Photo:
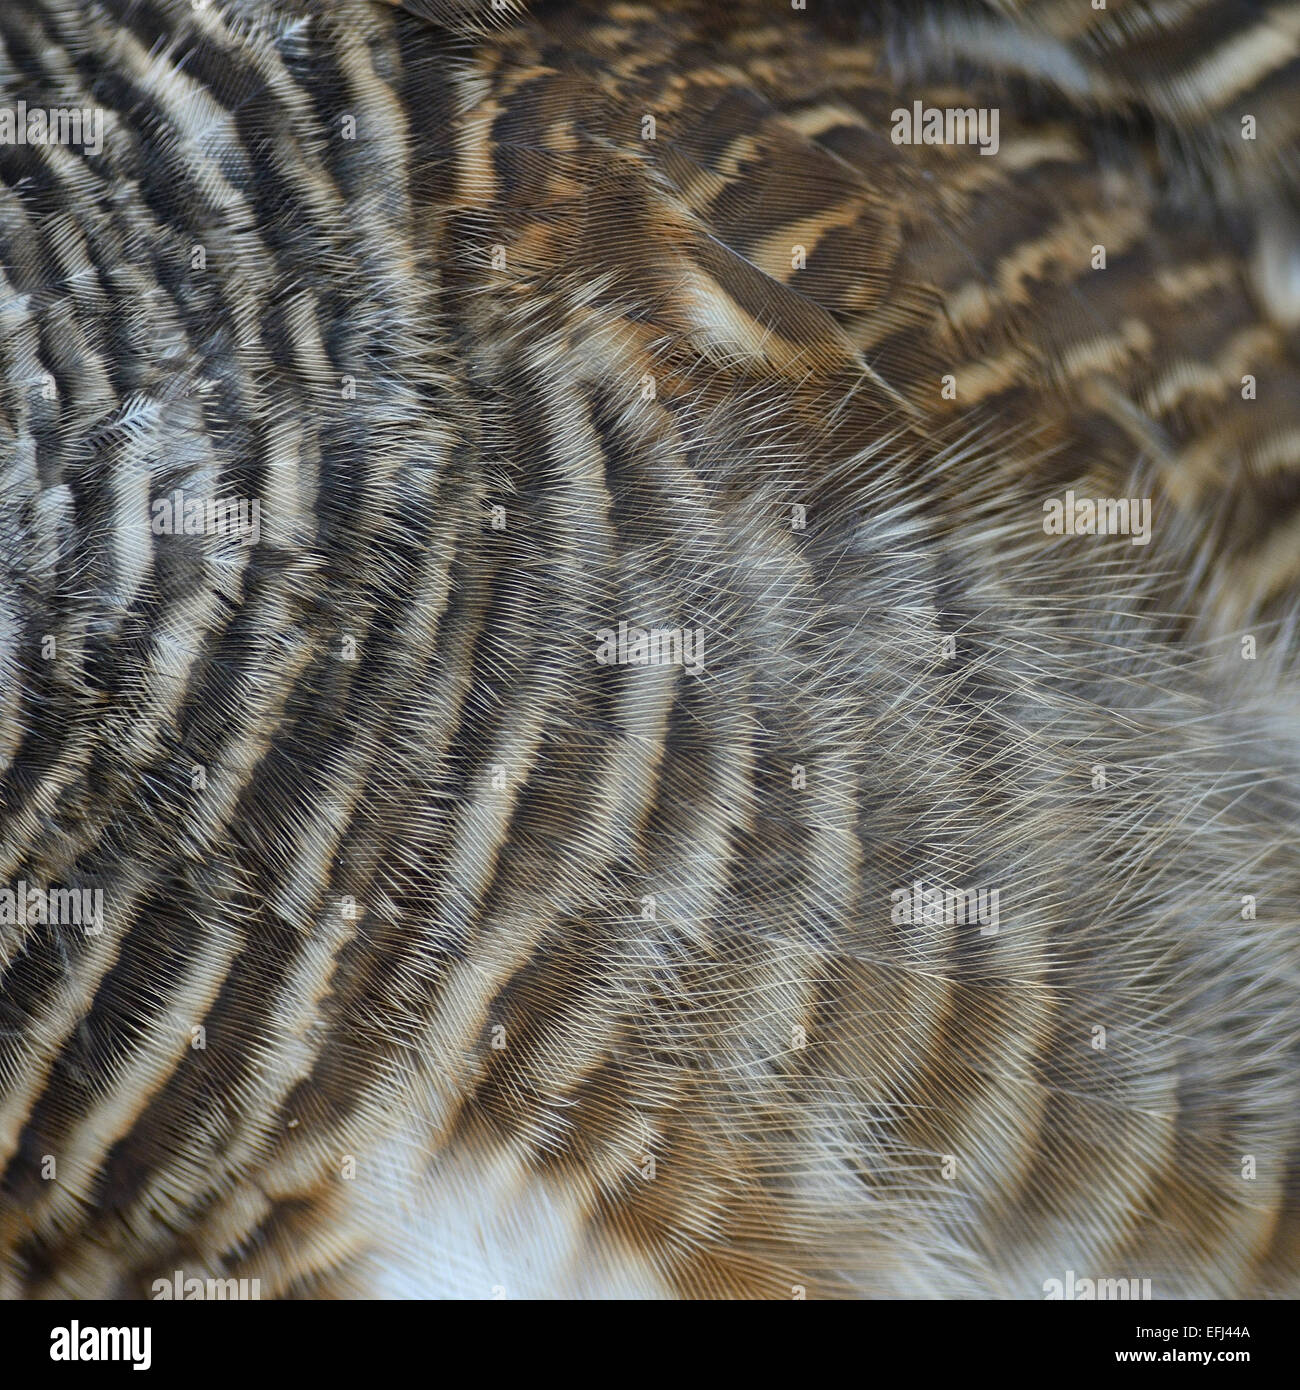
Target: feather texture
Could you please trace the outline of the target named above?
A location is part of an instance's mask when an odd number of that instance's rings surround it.
[[[1300,9],[1218,1],[865,6],[819,14],[778,5],[316,0],[23,0],[0,9],[0,106],[102,112],[103,146],[0,142],[0,885],[101,892],[99,929],[12,912],[0,924],[0,1283],[6,1296],[144,1296],[171,1273],[258,1279],[264,1295],[1036,1297],[1064,1274],[1149,1279],[1157,1296],[1295,1295],[1300,1274],[1300,897],[1296,592],[1300,577],[1297,163]],[[1047,535],[1044,505],[1067,495],[1148,503],[1149,536]],[[897,110],[997,111],[998,149],[895,141]],[[911,911],[915,886],[996,892],[993,922]],[[676,635],[674,661],[604,660],[619,624]],[[212,524],[207,502],[258,502],[256,536]]]

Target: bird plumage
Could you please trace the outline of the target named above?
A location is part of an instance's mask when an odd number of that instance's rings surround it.
[[[242,0],[28,0],[0,11],[2,101],[104,110],[103,151],[0,143],[0,555],[0,883],[101,889],[104,929],[0,922],[0,1278],[7,1296],[143,1296],[174,1272],[259,1279],[264,1295],[1035,1296],[1064,1274],[1150,1279],[1156,1296],[1293,1294],[1298,1272],[1297,451],[1296,8],[1234,4],[819,6]],[[1066,495],[1150,501],[1150,537],[1045,534],[1043,504]],[[896,109],[997,109],[999,149],[894,141]],[[175,492],[260,502],[258,538],[151,525]],[[999,891],[998,930],[897,912],[915,885]],[[603,663],[600,636],[624,625],[698,636],[695,663]]]

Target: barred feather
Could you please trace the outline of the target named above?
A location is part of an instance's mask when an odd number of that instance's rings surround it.
[[[0,1286],[7,1297],[143,1297],[171,1272],[259,1279],[264,1296],[1032,1296],[1067,1271],[1150,1279],[1158,1297],[1294,1295],[1300,1282],[1300,897],[1296,593],[1300,574],[1299,7],[1221,1],[885,5],[820,14],[778,5],[322,0],[24,0],[0,8],[0,106],[101,108],[103,150],[0,142],[0,883],[102,889],[104,928],[0,921]],[[1152,500],[1152,540],[1045,535],[1042,503],[1065,494]],[[1000,149],[893,142],[892,112],[913,105],[998,109]],[[153,507],[174,494],[260,501],[260,537],[155,533]],[[1000,889],[999,929],[893,917],[894,894],[916,883]],[[702,667],[598,662],[598,634],[621,623],[702,633]]]

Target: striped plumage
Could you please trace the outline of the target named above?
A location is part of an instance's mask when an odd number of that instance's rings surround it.
[[[174,1271],[256,1278],[269,1295],[1028,1295],[1066,1273],[1150,1278],[1157,1296],[1294,1293],[1300,1278],[1296,583],[1300,578],[1300,7],[1214,1],[914,5],[834,11],[820,3],[452,3],[448,0],[15,0],[0,7],[0,104],[103,107],[104,150],[0,144],[0,884],[101,886],[105,930],[0,924],[0,1287],[6,1296],[143,1296]],[[1066,491],[1154,500],[1152,543],[1043,534],[1043,501]],[[890,894],[914,882],[1001,886],[1001,930],[892,922]],[[151,502],[174,491],[262,500],[261,540],[151,533]],[[620,622],[702,629],[705,669],[598,665],[595,634]],[[893,144],[890,113],[911,104],[999,108],[1000,149]]]

